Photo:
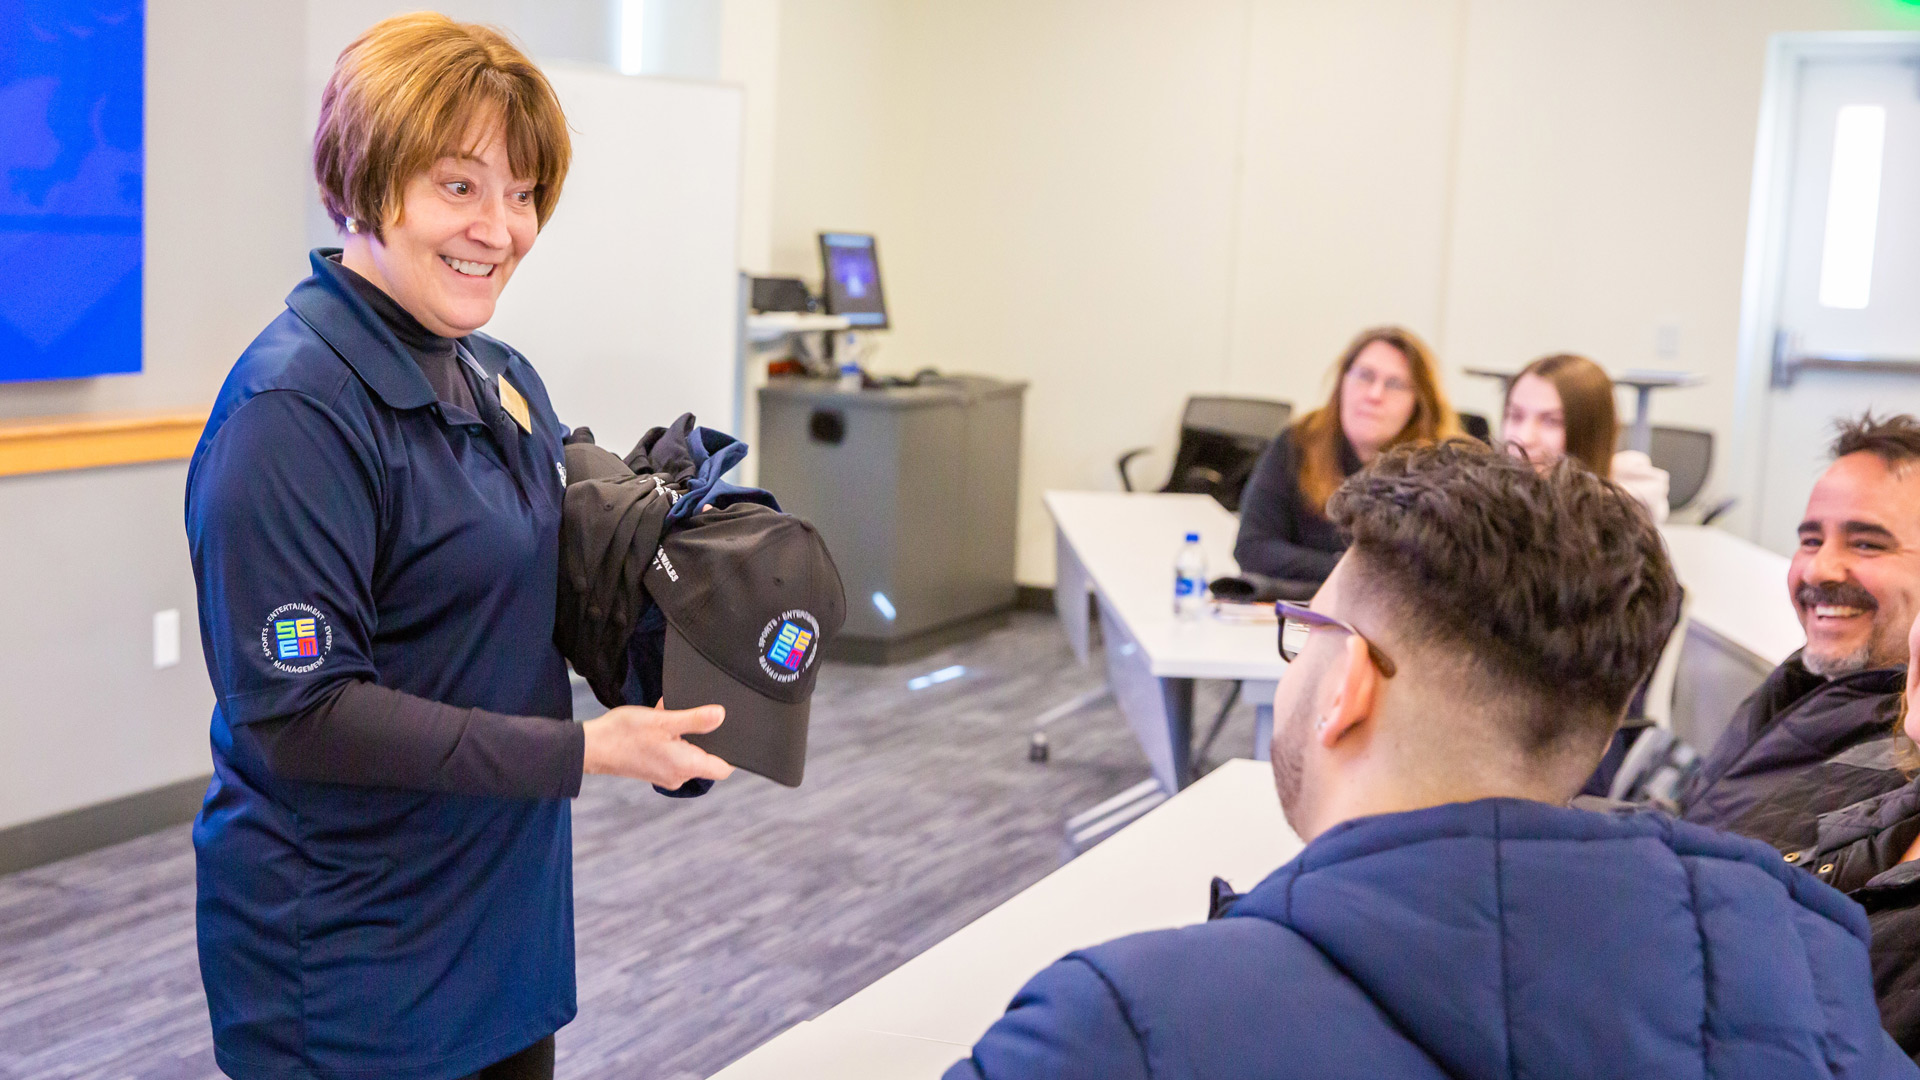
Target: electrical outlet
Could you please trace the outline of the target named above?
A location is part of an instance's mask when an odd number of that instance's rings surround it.
[[[179,609],[169,609],[154,613],[152,642],[153,648],[153,665],[156,671],[177,665],[181,658],[181,619]]]
[[[1681,342],[1681,325],[1677,322],[1666,322],[1659,325],[1656,330],[1655,352],[1662,361],[1672,361],[1678,359]]]

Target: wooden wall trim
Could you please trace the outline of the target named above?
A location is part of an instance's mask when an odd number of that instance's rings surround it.
[[[190,457],[208,418],[205,410],[104,417],[55,417],[0,422],[0,476],[5,476],[184,459]]]

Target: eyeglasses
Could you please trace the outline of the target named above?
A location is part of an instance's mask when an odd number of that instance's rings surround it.
[[[1392,677],[1396,671],[1396,666],[1390,658],[1349,623],[1299,604],[1279,600],[1274,607],[1279,620],[1278,645],[1281,656],[1291,664],[1305,647],[1312,629],[1327,628],[1340,630],[1360,639],[1367,647],[1370,657],[1383,676]]]
[[[1381,386],[1387,393],[1395,395],[1410,393],[1415,389],[1409,382],[1397,376],[1383,374],[1366,367],[1356,365],[1348,369],[1347,377],[1355,382],[1359,388],[1370,391],[1377,385]]]

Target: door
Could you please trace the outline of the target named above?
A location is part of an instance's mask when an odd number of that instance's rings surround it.
[[[1865,411],[1920,413],[1920,44],[1817,49],[1799,58],[1779,106],[1792,121],[1783,169],[1785,213],[1776,217],[1778,263],[1772,365],[1760,403],[1765,414],[1755,448],[1760,464],[1752,540],[1783,553],[1790,553],[1810,489],[1825,465],[1836,421]]]

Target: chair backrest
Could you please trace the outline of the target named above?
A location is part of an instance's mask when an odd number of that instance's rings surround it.
[[[1669,504],[1671,509],[1680,509],[1692,503],[1703,489],[1711,469],[1713,454],[1713,434],[1708,431],[1655,425],[1652,429],[1650,456],[1654,465],[1668,472],[1670,477]]]
[[[1457,414],[1464,433],[1488,445],[1492,445],[1491,428],[1488,420],[1482,414],[1462,411]]]
[[[1713,433],[1704,430],[1656,425],[1651,428],[1651,441],[1649,456],[1653,465],[1669,473],[1669,506],[1671,510],[1679,510],[1689,505],[1699,496],[1709,476],[1713,458]],[[1619,439],[1623,445],[1630,429],[1621,424]]]
[[[1262,399],[1215,396],[1189,397],[1183,416],[1181,435],[1170,476],[1162,491],[1210,494],[1229,510],[1238,511],[1240,496],[1256,462],[1274,438],[1285,428],[1292,415],[1292,404]]]
[[[1199,430],[1235,437],[1245,437],[1260,440],[1263,445],[1279,434],[1290,420],[1293,408],[1290,403],[1262,399],[1219,396],[1192,396],[1187,401],[1182,420],[1183,438],[1187,430]]]

